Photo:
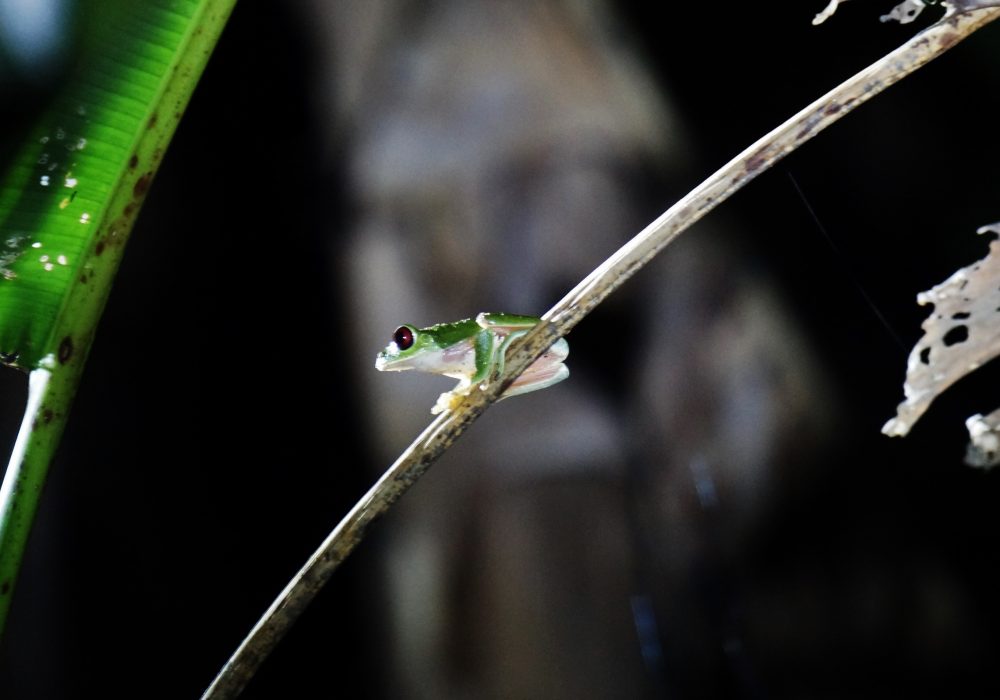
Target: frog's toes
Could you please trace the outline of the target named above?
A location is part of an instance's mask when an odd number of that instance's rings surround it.
[[[460,402],[464,394],[459,394],[455,392],[445,392],[439,396],[435,405],[431,410],[432,414],[436,415],[448,410],[454,409]]]

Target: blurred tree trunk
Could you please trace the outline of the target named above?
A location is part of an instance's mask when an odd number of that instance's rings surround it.
[[[571,337],[571,379],[558,388],[500,404],[390,515],[383,598],[393,667],[392,696],[422,698],[465,697],[632,698],[656,695],[666,685],[658,655],[687,664],[669,684],[697,677],[707,698],[728,682],[719,672],[720,601],[701,601],[691,582],[698,564],[733,542],[708,539],[696,492],[710,483],[741,516],[725,534],[739,541],[765,501],[783,445],[807,418],[813,375],[793,349],[798,341],[765,283],[719,262],[730,255],[723,243],[687,245],[681,261],[658,264]],[[434,396],[446,386],[434,378],[374,373],[373,354],[402,321],[422,325],[472,316],[481,311],[539,313],[670,202],[645,198],[674,179],[687,160],[683,129],[607,6],[599,2],[443,2],[431,4],[397,1],[310,4],[330,52],[318,82],[331,126],[330,157],[344,157],[358,215],[347,255],[351,332],[376,464],[384,464],[425,425]],[[722,680],[704,684],[705,672]]]

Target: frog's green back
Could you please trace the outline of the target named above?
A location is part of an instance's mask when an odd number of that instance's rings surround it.
[[[530,328],[538,323],[541,319],[537,317],[513,314],[489,312],[480,314],[476,319],[477,323],[490,327]]]
[[[473,319],[465,319],[455,322],[438,324],[418,331],[431,336],[439,347],[448,347],[457,343],[471,338],[485,328],[495,332],[503,333],[514,329],[529,328],[540,321],[539,317],[500,313],[484,313]]]
[[[456,322],[438,324],[418,330],[419,332],[430,335],[440,347],[448,347],[462,341],[470,338],[482,329],[474,319],[464,319]]]

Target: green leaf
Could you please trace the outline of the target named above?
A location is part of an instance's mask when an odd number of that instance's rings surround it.
[[[0,361],[30,370],[28,408],[0,489],[0,630],[5,620],[20,563],[49,464],[59,442],[91,343],[129,234],[167,146],[236,0],[89,0],[80,6],[81,53],[71,74],[0,182],[0,354]]]
[[[145,0],[141,2],[90,2],[81,7],[86,32],[77,65],[60,94],[39,122],[0,184],[0,351],[24,368],[36,368],[46,356],[58,360],[74,349],[88,346],[87,338],[53,337],[60,316],[86,314],[76,331],[90,337],[133,222],[198,77],[235,0]]]

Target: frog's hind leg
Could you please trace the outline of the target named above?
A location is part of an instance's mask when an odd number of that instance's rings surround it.
[[[500,356],[500,367],[502,372],[504,344],[498,345],[494,333],[484,329],[477,334],[474,340],[475,366],[475,373],[467,380],[470,386],[482,382],[491,378],[493,369],[497,362],[497,356]]]
[[[566,340],[561,338],[521,374],[501,397],[505,398],[546,388],[564,380],[569,376],[569,370],[563,362],[569,355],[569,347]]]
[[[527,369],[508,389],[500,398],[506,398],[546,388],[562,381],[570,376],[568,366],[560,363],[546,366],[541,369],[536,369],[537,363]]]
[[[505,370],[506,352],[512,342],[516,339],[526,334],[528,330],[518,330],[510,333],[503,339],[498,349],[496,361],[497,367],[497,376],[502,376]]]
[[[567,341],[563,338],[559,338],[541,357],[537,362],[544,360],[555,362],[563,362],[569,356],[569,346]]]

